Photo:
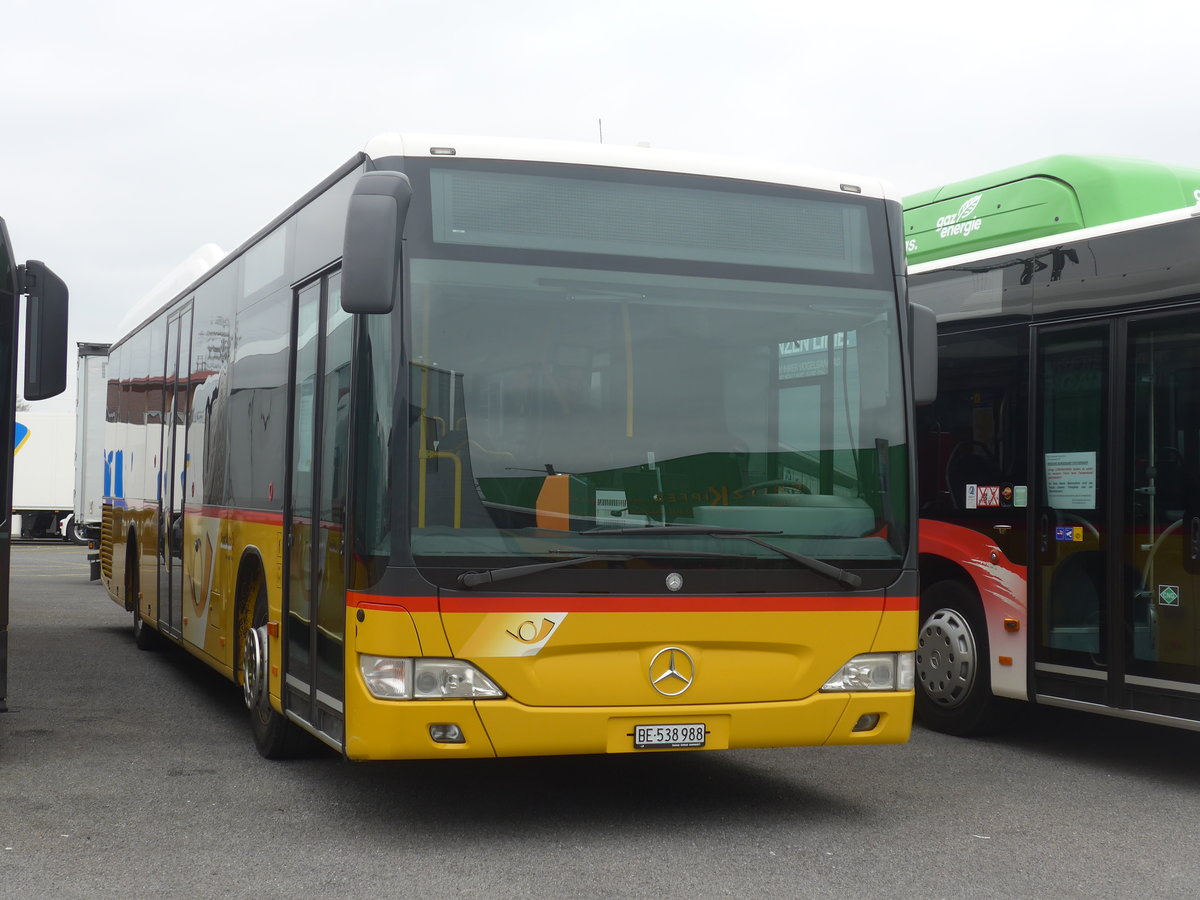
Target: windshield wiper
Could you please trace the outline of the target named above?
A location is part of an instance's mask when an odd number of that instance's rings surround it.
[[[482,585],[514,579],[555,569],[593,562],[627,561],[634,558],[671,557],[730,559],[743,559],[746,555],[714,551],[699,551],[670,548],[643,548],[629,549],[621,548],[602,554],[579,554],[548,562],[521,565],[481,571],[471,571],[459,575],[457,580],[464,588],[473,588]],[[548,553],[566,554],[572,551],[552,550]]]
[[[467,572],[458,576],[459,583],[466,588],[473,588],[480,585],[504,581],[559,568],[578,565],[589,562],[608,561],[625,561],[632,558],[628,555],[600,554],[588,554],[547,562],[480,571]]]
[[[798,553],[761,539],[759,535],[781,534],[782,531],[686,524],[609,529],[603,527],[590,530],[586,534],[606,534],[650,536],[661,534],[689,534],[706,535],[722,539],[736,539],[745,540],[775,552],[815,572],[831,579],[848,588],[859,588],[863,582],[860,576],[813,557]]]
[[[717,533],[713,536],[725,539],[742,539],[775,552],[815,572],[831,579],[849,589],[861,587],[863,580],[859,575],[845,570],[816,558],[795,552],[759,538],[752,533]]]

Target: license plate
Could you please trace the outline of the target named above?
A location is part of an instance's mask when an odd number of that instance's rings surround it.
[[[705,745],[707,731],[705,725],[701,723],[684,724],[636,725],[634,732],[634,749],[701,747]]]

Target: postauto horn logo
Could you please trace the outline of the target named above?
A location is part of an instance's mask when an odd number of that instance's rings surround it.
[[[964,202],[956,213],[940,217],[935,224],[938,229],[939,237],[943,239],[953,236],[965,237],[978,230],[982,227],[982,219],[973,218],[975,211],[981,200],[983,194],[977,194]]]

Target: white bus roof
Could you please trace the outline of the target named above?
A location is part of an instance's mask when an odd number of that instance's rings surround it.
[[[899,195],[886,183],[875,177],[807,168],[748,156],[735,156],[672,151],[625,145],[436,134],[405,134],[387,133],[376,136],[366,144],[364,151],[372,160],[393,156],[430,158],[453,155],[458,158],[538,161],[693,174],[798,186],[839,193],[855,193],[879,199],[899,199]],[[846,191],[847,185],[855,187],[859,191]]]

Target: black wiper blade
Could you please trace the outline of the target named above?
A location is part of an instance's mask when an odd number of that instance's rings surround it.
[[[747,557],[743,554],[664,548],[620,548],[604,554],[580,554],[553,561],[462,573],[457,580],[462,586],[469,589],[492,583],[501,582],[556,569],[592,562],[623,562],[635,558],[663,557],[712,558],[722,559]],[[763,533],[773,534],[781,532],[770,531],[736,530],[716,529],[712,531],[704,530],[690,533],[708,534],[725,539],[743,539],[773,551],[819,574],[826,576],[848,588],[856,588],[862,585],[861,577],[818,559],[791,551],[760,539],[757,535]],[[690,526],[671,526],[682,528]],[[550,551],[560,553],[566,551]]]
[[[467,572],[458,576],[459,583],[466,588],[472,588],[486,584],[505,581],[559,568],[579,565],[589,562],[612,561],[625,561],[631,558],[627,555],[605,554],[586,554],[547,562],[480,571]]]
[[[627,561],[634,558],[676,557],[726,559],[745,558],[745,554],[730,553],[717,551],[703,551],[668,548],[619,548],[600,554],[579,554],[553,561],[462,573],[457,579],[464,588],[472,588],[487,584],[509,580],[564,567],[579,565],[590,562]],[[571,552],[564,550],[551,550],[550,553],[563,554]]]
[[[783,534],[781,530],[771,530],[703,525],[699,524],[678,524],[674,525],[613,528],[600,527],[583,532],[589,535],[602,534],[648,536],[663,534],[685,534],[706,535],[721,538],[746,540],[773,551],[819,574],[826,576],[848,588],[856,588],[862,586],[862,577],[813,557],[795,552],[760,539],[760,535]]]
[[[773,551],[817,573],[825,576],[848,588],[858,588],[864,583],[860,576],[813,557],[798,553],[763,540],[754,533],[717,533],[713,536],[726,539],[742,539]]]

